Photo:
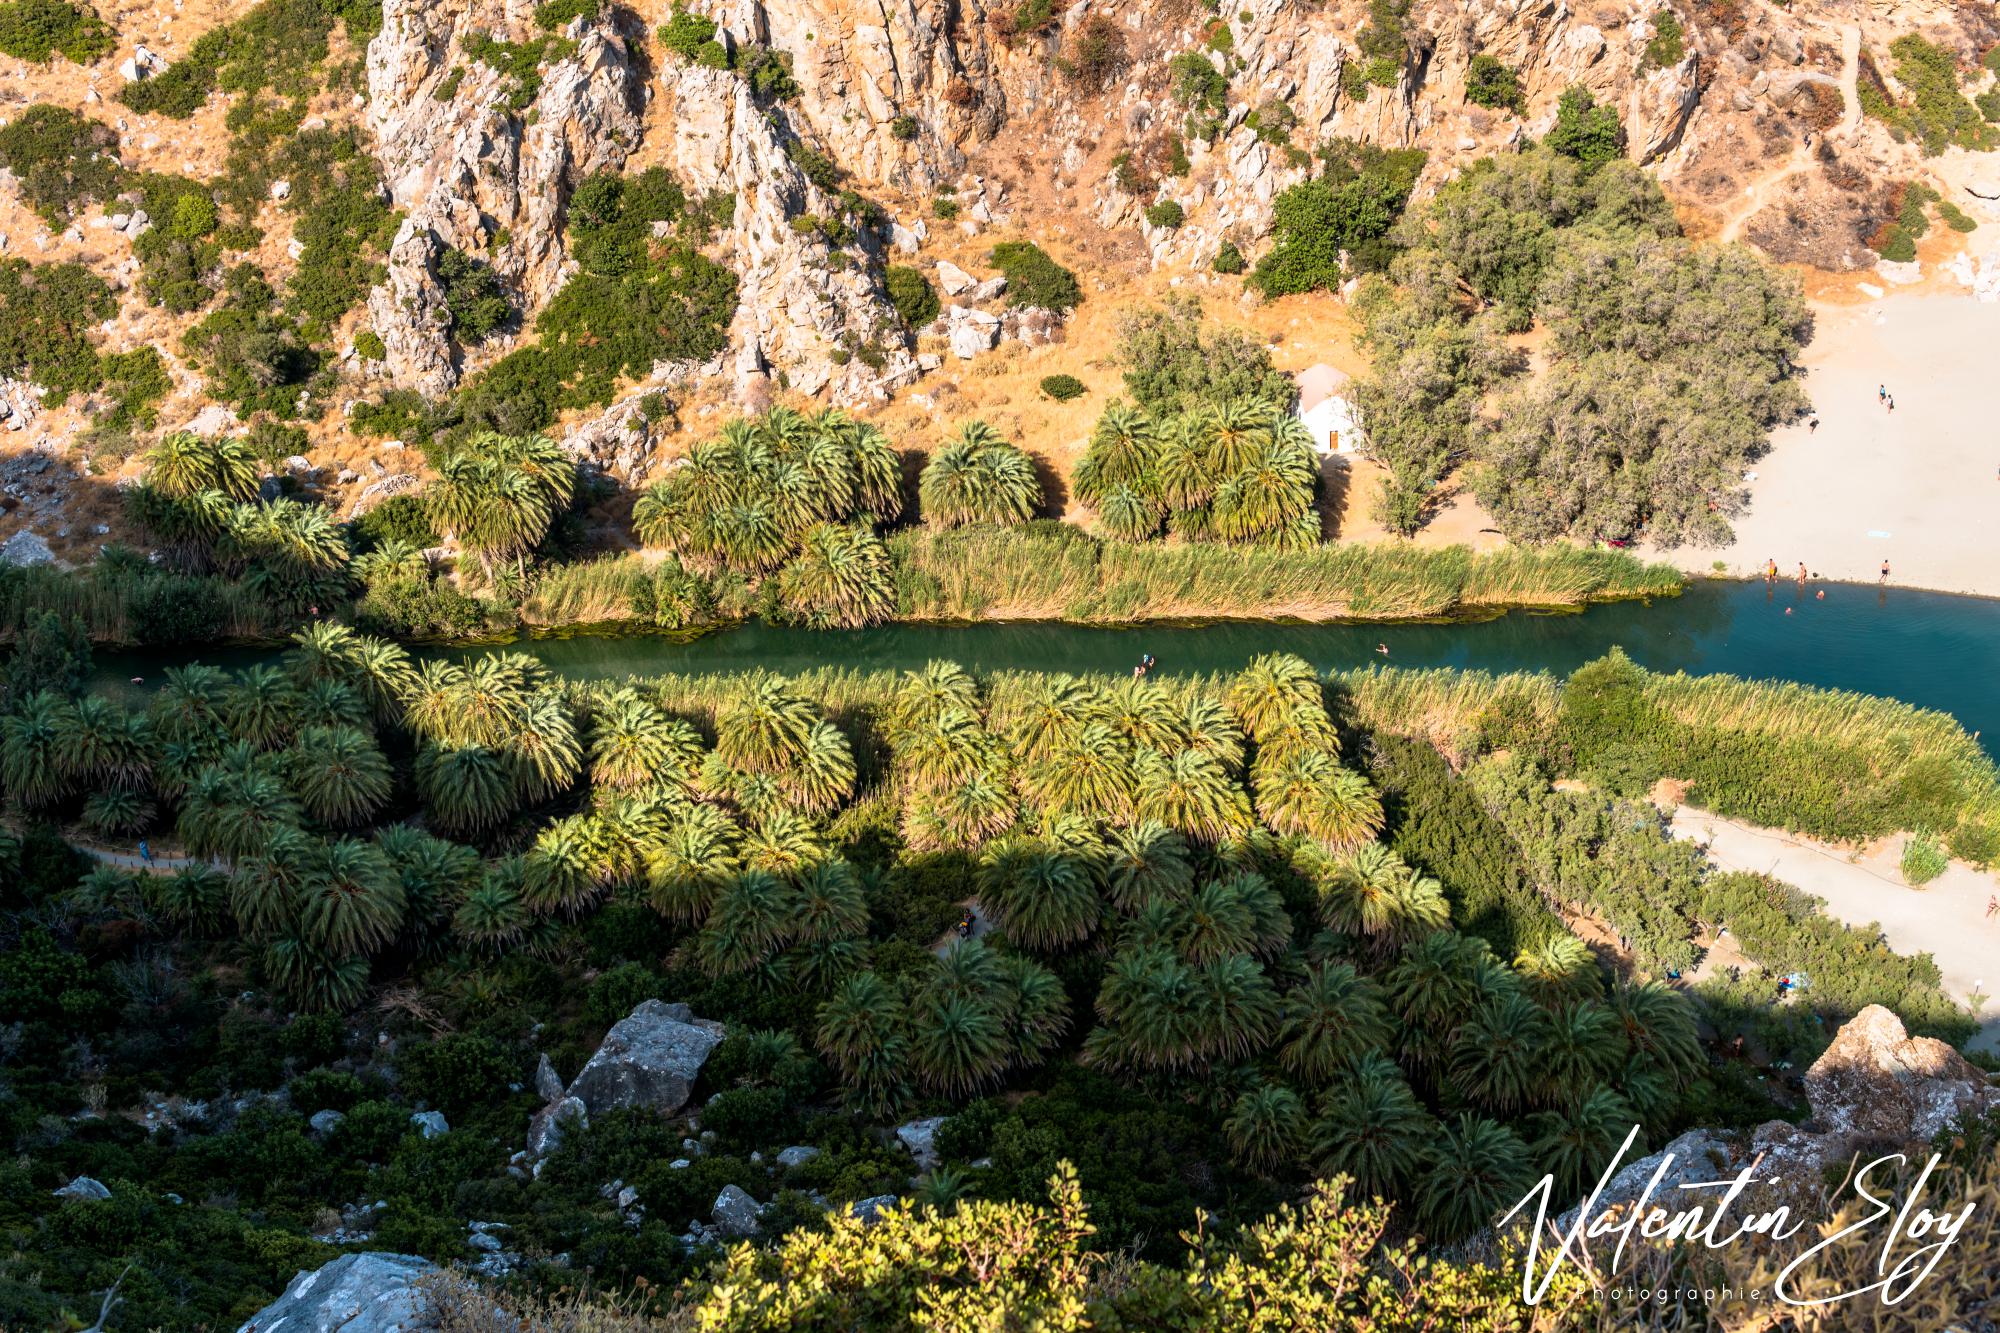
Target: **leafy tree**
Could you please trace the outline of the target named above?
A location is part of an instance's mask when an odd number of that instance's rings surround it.
[[[444,289],[451,333],[462,343],[476,343],[482,341],[512,320],[515,312],[503,289],[498,274],[487,264],[447,246],[437,262],[438,278]]]
[[[937,317],[941,307],[936,291],[921,271],[907,266],[891,265],[884,270],[884,283],[891,304],[906,327],[914,329],[928,324]]]
[[[1392,253],[1390,231],[1403,210],[1427,155],[1420,149],[1386,151],[1345,141],[1328,148],[1327,170],[1315,178],[1286,189],[1275,201],[1273,219],[1274,246],[1258,263],[1247,282],[1263,294],[1273,297],[1338,286],[1349,272],[1341,260],[1344,252],[1358,272],[1385,268]]]
[[[1199,300],[1191,296],[1169,297],[1162,306],[1135,308],[1120,315],[1118,357],[1125,367],[1124,381],[1138,407],[1153,413],[1185,413],[1204,406],[1243,400],[1288,407],[1294,394],[1290,378],[1273,368],[1268,350],[1260,341],[1239,329],[1207,329]]]
[[[1472,57],[1466,76],[1466,97],[1469,102],[1486,108],[1511,110],[1518,115],[1523,112],[1524,98],[1517,72],[1490,54],[1482,52]]]
[[[1613,160],[1623,153],[1624,132],[1614,107],[1597,105],[1588,87],[1578,84],[1567,88],[1559,97],[1556,121],[1543,142],[1556,153],[1578,160],[1588,166]]]
[[[80,693],[89,679],[92,667],[92,651],[87,631],[79,621],[51,610],[32,616],[15,635],[13,649],[0,673],[0,710],[4,710],[43,691],[72,696]]]
[[[1082,291],[1074,275],[1029,241],[1002,242],[992,250],[990,260],[1008,280],[1008,302],[1013,307],[1046,309],[1059,315],[1069,313],[1082,299]]]
[[[0,6],[0,51],[25,62],[46,63],[58,52],[75,65],[86,65],[96,61],[116,47],[113,31],[89,8],[59,0],[9,0]]]

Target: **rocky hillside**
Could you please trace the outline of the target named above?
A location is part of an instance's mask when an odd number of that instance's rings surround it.
[[[1269,247],[1277,199],[1313,173],[1330,141],[1423,151],[1419,198],[1471,160],[1548,133],[1567,89],[1616,111],[1626,155],[1656,170],[1694,231],[1755,242],[1778,258],[1839,270],[1872,265],[1909,182],[1986,144],[1992,132],[1971,104],[1994,80],[1981,62],[2000,35],[1991,7],[1852,0],[1707,0],[1650,7],[1540,0],[1251,0],[1235,13],[1184,3],[917,3],[860,9],[842,0],[709,0],[600,7],[585,0],[358,0],[123,0],[100,8],[101,30],[44,59],[0,58],[11,139],[0,135],[0,248],[34,266],[75,265],[79,309],[0,294],[14,323],[42,330],[0,349],[7,442],[0,538],[29,528],[59,556],[85,559],[119,522],[110,480],[133,476],[142,449],[166,428],[253,432],[271,467],[349,513],[413,481],[422,460],[392,446],[452,423],[549,432],[624,482],[644,478],[690,419],[789,393],[865,410],[1007,342],[1061,338],[1061,319],[1006,291],[987,255],[997,241],[1031,238],[1102,291],[1157,271],[1202,278]],[[626,222],[670,246],[642,263],[584,239],[598,205],[577,192],[612,175],[655,182]]]

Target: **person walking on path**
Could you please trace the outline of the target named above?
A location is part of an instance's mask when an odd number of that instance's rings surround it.
[[[1888,397],[1885,385],[1878,384],[1878,403],[1886,404]]]
[[[1985,915],[1989,918],[1993,917],[1996,913],[2000,913],[2000,895],[1989,895],[1989,901],[1987,905]]]
[[[149,866],[152,864],[153,858],[148,843],[144,840],[139,840],[138,847],[139,854],[143,863]]]

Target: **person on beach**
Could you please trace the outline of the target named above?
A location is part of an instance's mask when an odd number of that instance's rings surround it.
[[[1887,410],[1889,414],[1893,414],[1895,404],[1893,396],[1889,396],[1886,401]]]
[[[1886,403],[1888,397],[1885,385],[1878,384],[1878,403]]]
[[[1797,575],[1798,582],[1802,585],[1807,581],[1808,575],[1807,569],[1803,562],[1799,563]]]
[[[1774,582],[1779,571],[1774,558],[1767,558],[1766,577],[1768,582]]]
[[[1996,913],[2000,913],[2000,895],[1989,895],[1989,901],[1986,908],[1986,916],[1989,918],[1993,917]]]
[[[1890,576],[1890,562],[1885,558],[1881,564],[1880,569],[1879,582],[1885,585]]]

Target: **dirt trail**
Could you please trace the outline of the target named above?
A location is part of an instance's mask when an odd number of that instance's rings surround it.
[[[221,871],[228,871],[228,866],[218,859],[206,861],[196,857],[155,854],[148,860],[134,853],[124,853],[72,842],[74,849],[102,862],[128,870],[157,875],[166,875],[190,865],[208,864]]]

